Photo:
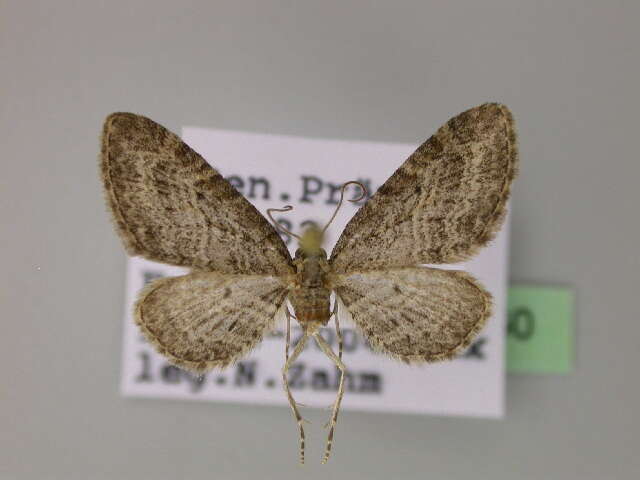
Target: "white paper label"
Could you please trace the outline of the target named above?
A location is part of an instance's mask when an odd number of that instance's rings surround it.
[[[415,149],[416,145],[369,142],[325,140],[186,127],[183,131],[183,139],[219,171],[264,214],[269,207],[295,206],[293,211],[276,215],[298,234],[307,220],[323,225],[329,219],[339,198],[339,186],[350,180],[359,180],[373,193]],[[508,246],[507,226],[495,240],[470,262],[452,266],[472,272],[494,296],[494,315],[466,353],[451,361],[419,366],[409,366],[372,352],[361,336],[354,331],[348,317],[340,316],[344,339],[343,359],[348,371],[343,409],[369,410],[494,417],[502,417],[504,401],[504,339]],[[185,273],[184,269],[159,264],[138,258],[130,258],[127,270],[127,289],[122,376],[123,395],[248,403],[288,405],[281,383],[281,369],[284,363],[283,318],[278,330],[266,337],[261,346],[239,362],[223,371],[214,371],[200,378],[170,365],[145,342],[131,318],[131,311],[138,292],[146,282],[159,276],[173,276]],[[310,341],[305,350],[291,369],[290,384],[297,401],[309,406],[327,407],[334,401],[338,380],[337,372],[330,360]],[[329,230],[325,248],[329,253],[339,234],[359,206],[346,202]],[[323,333],[336,350],[335,332],[331,321]],[[295,327],[292,339],[299,337],[300,329]],[[291,241],[288,246],[293,254],[297,246]]]

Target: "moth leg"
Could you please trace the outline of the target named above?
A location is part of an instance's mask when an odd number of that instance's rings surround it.
[[[336,334],[338,342],[338,358],[342,360],[343,344],[343,340],[342,333],[340,329],[338,314],[338,302],[336,297],[334,303],[334,307],[332,313],[334,319],[336,330]]]
[[[297,423],[299,427],[300,439],[300,463],[304,465],[305,437],[303,425],[304,421],[298,409],[296,402],[291,393],[288,382],[287,373],[290,367],[300,354],[302,352],[309,337],[306,331],[303,336],[296,345],[292,354],[286,361],[282,371],[282,375],[284,386],[290,406],[294,414]]]
[[[285,361],[288,360],[289,356],[290,340],[290,319],[292,318],[297,320],[297,318],[292,314],[291,313],[288,307],[289,306],[285,306],[286,328],[285,357]]]
[[[330,422],[326,425],[330,428],[327,440],[326,447],[322,463],[326,463],[328,460],[330,455],[334,433],[335,426],[337,422],[340,406],[344,392],[344,383],[346,368],[342,361],[331,349],[328,343],[316,332],[313,336],[316,342],[321,349],[335,364],[340,371],[340,378],[338,391]]]

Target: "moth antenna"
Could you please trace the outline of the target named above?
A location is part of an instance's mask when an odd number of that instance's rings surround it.
[[[353,184],[359,186],[361,190],[361,194],[358,198],[349,200],[350,201],[355,203],[363,199],[367,194],[367,190],[365,186],[361,182],[355,181],[349,181],[342,186],[341,191],[341,195],[340,200],[332,216],[329,221],[322,230],[322,233],[324,233],[335,218],[338,212],[341,207],[343,202],[346,189],[349,185]]]
[[[282,209],[270,208],[266,211],[267,215],[277,229],[286,234],[290,235],[299,240],[301,240],[301,237],[288,230],[273,218],[271,212],[288,212],[294,209],[291,205],[285,205]]]

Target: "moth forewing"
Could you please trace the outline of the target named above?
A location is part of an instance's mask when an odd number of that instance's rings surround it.
[[[491,240],[502,224],[512,181],[516,174],[518,161],[516,137],[512,115],[504,105],[488,103],[466,111],[451,119],[413,153],[379,189],[348,223],[333,249],[330,262],[337,273],[415,266],[419,264],[455,263],[469,259]]]
[[[243,198],[241,194],[198,154],[187,145],[176,135],[146,117],[130,113],[113,113],[106,118],[103,129],[100,159],[101,173],[107,204],[119,234],[128,252],[157,262],[222,273],[254,275],[285,275],[292,271],[290,255],[278,233],[250,202]]]

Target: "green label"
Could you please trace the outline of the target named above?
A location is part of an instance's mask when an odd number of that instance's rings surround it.
[[[573,314],[574,298],[573,291],[567,288],[518,285],[509,288],[508,303],[507,348],[507,372],[552,373],[570,373],[573,365]]]

